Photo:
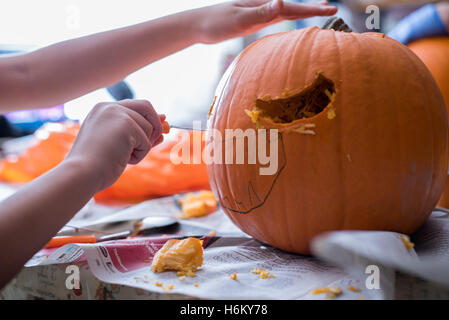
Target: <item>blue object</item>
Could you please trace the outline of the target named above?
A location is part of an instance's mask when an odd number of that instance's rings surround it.
[[[295,24],[295,28],[297,29],[301,29],[307,27],[307,26],[304,21],[303,19],[299,19],[294,22]],[[302,3],[303,3],[303,0],[293,0],[293,2]]]
[[[134,94],[132,90],[129,86],[125,81],[120,81],[120,82],[114,85],[107,88],[107,90],[112,97],[117,101],[128,99],[134,99]]]
[[[407,44],[418,39],[432,37],[448,35],[448,31],[441,19],[434,4],[428,4],[415,11],[401,20],[388,35],[390,37],[404,44]]]

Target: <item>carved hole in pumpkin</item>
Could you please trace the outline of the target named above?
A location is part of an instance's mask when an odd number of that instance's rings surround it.
[[[335,85],[333,81],[327,78],[319,72],[313,83],[300,92],[290,97],[277,99],[257,99],[255,108],[250,113],[258,118],[268,118],[276,123],[289,123],[299,119],[310,118],[322,112],[332,101],[335,94]]]

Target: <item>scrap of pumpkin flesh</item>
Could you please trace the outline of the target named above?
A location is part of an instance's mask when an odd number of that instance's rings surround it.
[[[217,202],[214,195],[211,191],[203,191],[196,194],[190,193],[184,197],[178,200],[181,205],[183,213],[180,217],[184,219],[193,218],[204,216],[214,212],[217,210]]]
[[[174,239],[168,240],[160,250],[155,255],[152,262],[152,268],[154,272],[177,271],[179,276],[187,275],[188,276],[195,276],[194,272],[203,264],[203,252],[202,241],[196,238],[186,238],[188,239],[178,240]]]
[[[278,98],[272,99],[267,95],[255,101],[255,107],[251,110],[246,110],[247,114],[258,127],[263,127],[269,124],[289,124],[296,120],[312,117],[322,112],[328,106],[330,106],[329,110],[328,119],[332,119],[336,117],[335,109],[331,107],[336,91],[334,82],[324,76],[322,72],[318,72],[316,77],[312,84],[308,86],[303,90],[298,93],[285,98]],[[282,96],[287,96],[287,93]]]

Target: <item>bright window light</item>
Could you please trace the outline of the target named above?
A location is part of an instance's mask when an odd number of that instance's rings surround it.
[[[41,0],[37,1],[23,0],[5,0],[0,2],[0,44],[25,44],[40,47],[64,40],[138,23],[180,11],[222,2],[215,0],[169,0],[165,1],[141,0],[112,1],[108,0]],[[172,122],[184,121],[203,117],[212,102],[215,87],[220,78],[225,58],[229,54],[237,54],[241,49],[241,40],[231,40],[217,45],[196,45],[152,64],[134,73],[126,79],[136,94],[136,98],[150,100],[158,111],[166,114]],[[65,106],[66,113],[69,118],[82,120],[93,106],[100,101],[112,101],[106,90],[101,89],[69,102]]]

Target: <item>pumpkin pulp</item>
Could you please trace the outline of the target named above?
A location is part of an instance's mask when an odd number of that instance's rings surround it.
[[[268,95],[260,99],[256,99],[255,106],[252,111],[247,111],[247,113],[255,123],[260,125],[259,119],[263,119],[276,124],[288,124],[304,118],[310,118],[322,112],[328,106],[332,103],[336,91],[335,86],[333,81],[325,77],[322,72],[318,72],[317,76],[313,82],[303,90],[286,98],[279,98],[271,99]],[[286,90],[283,95],[288,97],[288,93]]]

